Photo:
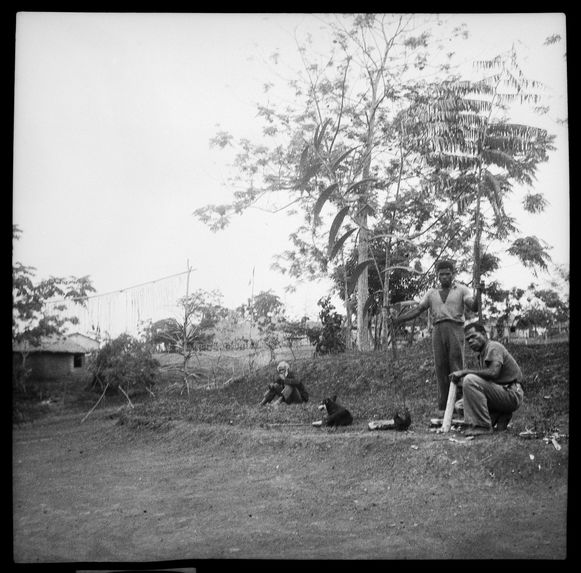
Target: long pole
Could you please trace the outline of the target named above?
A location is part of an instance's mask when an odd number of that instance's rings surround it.
[[[255,272],[255,268],[253,265],[252,272],[251,292],[250,309],[250,321],[249,338],[252,344],[252,330],[254,322],[254,300]]]
[[[187,364],[189,356],[188,354],[187,339],[187,332],[189,313],[189,286],[191,269],[189,263],[189,259],[187,259],[187,271],[186,290],[186,294],[184,308],[183,340],[183,359],[184,381],[186,388],[187,393],[189,398],[189,388]]]

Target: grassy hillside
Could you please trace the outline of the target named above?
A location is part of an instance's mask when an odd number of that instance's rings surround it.
[[[355,419],[353,429],[364,428],[370,420],[391,418],[398,409],[407,406],[412,414],[412,429],[426,428],[429,420],[436,413],[436,391],[430,341],[422,341],[412,346],[399,349],[397,355],[376,352],[343,354],[291,361],[291,367],[309,391],[310,399],[306,404],[289,406],[283,405],[277,408],[258,406],[267,385],[274,375],[275,365],[260,368],[228,384],[199,385],[191,390],[188,397],[173,377],[160,384],[155,399],[145,399],[134,408],[124,410],[122,421],[135,426],[164,426],[176,420],[210,423],[221,423],[249,427],[271,424],[290,425],[307,425],[321,417],[316,407],[322,398],[337,394],[341,403],[350,409]],[[537,346],[511,345],[509,350],[521,366],[525,377],[525,402],[512,419],[513,431],[522,431],[529,428],[538,432],[549,433],[558,430],[562,433],[568,433],[569,391],[569,357],[568,342]],[[474,359],[468,349],[468,365]]]
[[[131,426],[166,427],[176,420],[209,423],[218,423],[251,428],[266,424],[293,425],[308,425],[322,416],[316,407],[322,398],[337,394],[340,402],[352,412],[355,421],[352,429],[365,429],[370,420],[392,418],[396,411],[408,406],[412,416],[412,430],[426,429],[430,418],[436,414],[436,386],[430,342],[425,340],[408,347],[400,348],[395,359],[391,350],[388,355],[378,352],[356,353],[289,360],[292,368],[305,385],[310,395],[309,403],[275,408],[258,406],[267,385],[274,375],[274,364],[256,369],[230,383],[225,382],[232,377],[233,368],[197,368],[198,378],[188,397],[176,372],[163,371],[154,399],[147,394],[133,397],[135,408],[125,407],[127,403],[122,395],[108,395],[99,403],[98,408],[119,406],[120,421]],[[525,379],[525,402],[512,419],[512,431],[532,430],[545,434],[558,430],[568,434],[569,394],[569,343],[556,343],[545,345],[512,345],[508,348],[521,366]],[[65,412],[87,414],[100,396],[85,386],[64,381],[34,385],[26,395],[13,395],[13,418],[15,422],[28,422],[40,416]],[[473,364],[473,355],[467,350],[468,365]]]

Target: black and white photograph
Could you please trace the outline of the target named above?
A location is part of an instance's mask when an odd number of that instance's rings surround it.
[[[569,458],[570,188],[568,101],[568,14],[561,12],[196,12],[28,11],[15,11],[12,188],[12,565],[98,570],[203,571],[217,565],[267,567],[287,563],[413,560],[566,560],[570,557]]]

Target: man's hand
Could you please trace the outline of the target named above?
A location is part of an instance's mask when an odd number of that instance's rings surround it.
[[[449,375],[450,382],[459,383],[466,374],[464,370],[458,370],[453,372]]]

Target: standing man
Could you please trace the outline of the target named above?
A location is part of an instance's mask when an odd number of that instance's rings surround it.
[[[478,322],[465,325],[465,337],[471,349],[477,354],[479,369],[461,369],[450,374],[450,380],[462,386],[463,394],[464,421],[469,425],[464,434],[473,436],[490,433],[495,429],[499,431],[506,430],[513,413],[522,403],[524,395],[522,387],[522,372],[514,358],[501,343],[488,339],[484,326]]]
[[[438,389],[438,414],[443,416],[446,406],[450,382],[449,376],[452,372],[462,369],[464,364],[464,336],[465,308],[475,312],[479,308],[481,293],[481,288],[477,289],[475,296],[466,285],[458,284],[454,281],[454,264],[450,261],[439,261],[436,266],[437,277],[441,287],[429,290],[416,308],[398,317],[393,320],[395,326],[415,318],[429,309],[432,317],[432,343]]]

